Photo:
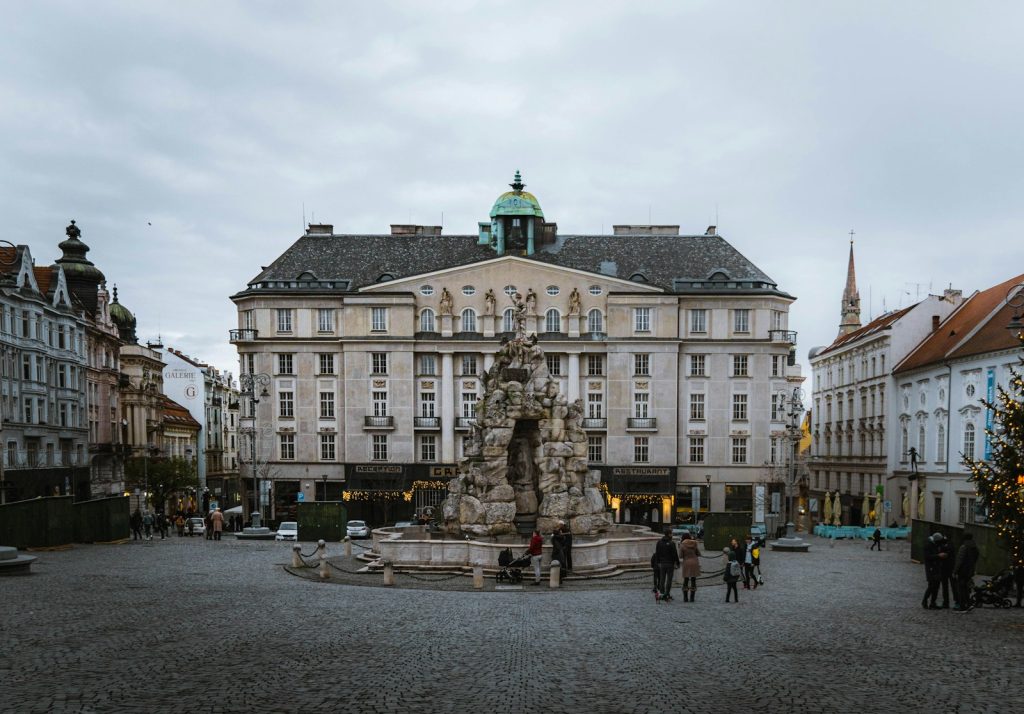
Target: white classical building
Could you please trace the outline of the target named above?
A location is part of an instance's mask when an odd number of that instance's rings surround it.
[[[820,504],[825,493],[839,491],[843,510],[842,522],[860,524],[863,520],[862,506],[864,494],[874,494],[878,486],[883,486],[885,499],[901,504],[906,481],[893,473],[899,458],[893,451],[892,368],[938,327],[963,300],[960,291],[949,289],[942,296],[932,295],[909,307],[886,313],[861,326],[859,296],[857,291],[851,242],[847,281],[843,296],[839,335],[830,346],[813,348],[809,355],[813,375],[811,428],[813,441],[809,465],[810,473],[809,495],[812,503]],[[899,510],[895,507],[889,520],[895,520]]]
[[[363,516],[377,523],[443,495],[444,479],[453,475],[482,390],[481,380],[504,336],[512,332],[512,296],[519,292],[527,302],[527,331],[536,334],[563,392],[585,404],[590,464],[602,470],[620,521],[655,523],[691,518],[691,488],[701,488],[701,510],[752,510],[753,486],[762,481],[787,425],[778,397],[800,375],[792,357],[796,334],[789,329],[788,308],[794,299],[710,228],[703,234],[681,236],[678,226],[615,226],[612,235],[564,235],[545,216],[517,175],[511,190],[500,195],[475,235],[442,235],[441,227],[394,225],[387,235],[341,235],[330,225],[315,225],[233,297],[240,320],[230,339],[238,346],[242,375],[265,373],[271,380],[266,396],[257,388],[256,431],[270,430],[269,471],[276,515],[302,499],[346,497],[351,517]],[[252,419],[252,400],[243,398],[243,419]]]
[[[965,455],[976,459],[989,458],[989,443],[985,430],[992,427],[991,414],[981,400],[994,400],[998,385],[1007,386],[1011,367],[1019,367],[1020,343],[1007,327],[1014,313],[1007,300],[1022,289],[1024,274],[971,296],[894,369],[894,426],[890,439],[889,469],[903,482],[911,476],[909,505],[913,517],[956,526],[985,517],[976,502],[976,490],[967,480],[970,473],[963,460]]]

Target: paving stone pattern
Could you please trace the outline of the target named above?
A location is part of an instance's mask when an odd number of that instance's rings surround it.
[[[0,710],[7,712],[488,712],[891,712],[1006,712],[1019,693],[1024,637],[1024,610],[982,609],[963,615],[920,608],[924,569],[910,562],[906,547],[870,553],[865,544],[815,540],[810,554],[765,553],[763,568],[767,585],[755,591],[740,590],[740,603],[724,603],[724,585],[701,587],[696,603],[655,604],[648,579],[624,583],[572,583],[562,592],[528,586],[517,592],[474,592],[460,579],[433,590],[400,578],[397,589],[365,586],[379,576],[347,576],[365,585],[314,582],[285,572],[292,544],[172,539],[115,546],[77,546],[70,551],[41,553],[32,576],[0,579]]]

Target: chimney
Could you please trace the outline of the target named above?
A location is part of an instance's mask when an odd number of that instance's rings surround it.
[[[391,224],[391,235],[416,235],[437,236],[442,235],[442,226],[428,226],[412,224]]]
[[[940,315],[932,315],[932,332],[936,332],[939,328],[940,322]]]
[[[333,235],[334,232],[332,224],[309,224],[306,233],[308,235]]]
[[[948,288],[944,290],[943,299],[948,302],[955,304],[959,302],[962,297],[962,291],[956,289]]]
[[[710,236],[717,235],[717,227],[714,225],[710,225],[706,230],[705,235]]]
[[[680,235],[680,225],[667,225],[669,224],[658,225],[628,224],[630,225],[613,225],[613,235]]]

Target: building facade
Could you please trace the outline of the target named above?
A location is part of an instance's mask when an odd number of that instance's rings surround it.
[[[990,446],[986,430],[992,428],[991,412],[982,401],[994,401],[998,386],[1007,387],[1012,367],[1019,367],[1021,348],[1014,332],[1006,329],[1015,312],[1008,303],[1014,294],[1024,291],[1024,274],[972,295],[945,322],[894,368],[897,423],[891,442],[890,469],[904,480],[911,517],[952,525],[984,521],[983,504],[979,503],[964,457],[988,459]]]
[[[710,228],[702,235],[681,235],[678,226],[615,226],[612,235],[560,235],[517,175],[510,190],[499,197],[475,235],[443,235],[441,227],[393,225],[390,235],[340,235],[329,225],[315,225],[234,297],[240,319],[230,338],[238,347],[242,374],[267,374],[269,387],[243,396],[243,417],[263,440],[276,516],[299,500],[347,498],[352,518],[362,514],[377,524],[440,498],[462,452],[482,389],[481,379],[503,337],[513,331],[512,297],[518,292],[525,299],[527,331],[537,336],[562,392],[583,402],[591,466],[601,469],[619,520],[654,524],[691,518],[691,488],[701,488],[701,510],[752,510],[753,486],[764,479],[775,437],[785,432],[785,415],[771,405],[799,371],[791,359],[796,334],[788,329],[788,307],[795,300]]]
[[[809,355],[812,370],[811,427],[813,439],[809,464],[810,473],[809,494],[813,518],[815,504],[820,504],[825,493],[839,491],[843,510],[842,522],[860,525],[864,521],[861,506],[864,494],[876,494],[876,487],[883,486],[885,498],[901,504],[906,482],[892,469],[893,448],[892,367],[905,357],[963,302],[961,291],[949,289],[941,296],[931,296],[910,307],[886,313],[861,326],[851,243],[847,281],[843,293],[839,335],[830,346],[812,349]],[[899,516],[898,509],[893,509],[891,520]]]

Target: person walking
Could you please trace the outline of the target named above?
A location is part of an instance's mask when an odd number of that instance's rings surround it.
[[[132,514],[130,518],[130,525],[132,533],[132,540],[142,540],[142,529],[143,517],[138,507]]]
[[[530,555],[534,573],[534,585],[539,587],[541,578],[541,564],[543,552],[543,538],[538,530],[534,530],[528,546],[528,554]]]
[[[186,523],[189,537],[192,537],[194,534],[194,529],[195,525],[193,521],[191,516],[186,517]]]
[[[960,613],[965,613],[973,609],[971,594],[971,589],[977,563],[980,553],[971,533],[965,533],[962,537],[962,541],[956,556],[954,567],[958,598],[958,602],[953,609]]]
[[[877,549],[880,553],[881,549],[881,533],[880,528],[876,528],[872,535],[872,544],[870,550],[874,550]]]
[[[185,520],[182,514],[179,512],[175,518],[175,525],[178,537],[184,537],[184,532]]]
[[[166,539],[168,527],[168,520],[163,512],[159,512],[156,517],[156,527],[161,539]]]
[[[952,582],[955,559],[955,553],[951,541],[941,533],[937,533],[940,539],[938,543],[938,556],[940,563],[940,577],[942,596],[942,604],[939,609],[948,609],[950,601],[950,590],[952,585],[953,591],[953,600],[956,601],[957,594],[955,586]]]
[[[758,585],[757,579],[754,574],[754,557],[753,559],[754,546],[751,535],[749,533],[746,537],[743,552],[743,571],[744,585],[745,589],[756,589]]]
[[[142,523],[146,540],[152,540],[152,530],[154,523],[153,515],[147,511],[142,517]]]
[[[939,545],[943,537],[941,533],[936,533],[925,540],[924,547],[923,559],[927,584],[926,590],[922,599],[922,607],[926,609],[939,609],[936,604],[936,598],[942,577],[942,562],[939,556]]]
[[[672,538],[671,528],[666,528],[664,535],[656,544],[655,554],[659,572],[659,583],[658,587],[661,600],[668,602],[672,602],[671,589],[675,569],[680,567],[679,556]]]
[[[679,555],[682,565],[682,569],[684,602],[691,602],[695,601],[696,584],[697,578],[701,576],[701,571],[699,559],[701,555],[697,541],[688,532],[684,532],[679,547]]]
[[[730,548],[726,548],[722,551],[726,553],[727,559],[725,570],[723,578],[727,586],[727,590],[726,603],[730,601],[730,595],[734,595],[734,601],[738,603],[738,592],[737,583],[741,576],[741,568],[738,560],[736,551]]]
[[[224,517],[219,507],[212,513],[210,518],[213,526],[213,539],[217,541],[221,540],[224,522]]]
[[[552,561],[558,561],[560,565],[559,574],[559,584],[561,584],[567,573],[572,567],[571,551],[572,543],[572,535],[565,524],[561,523],[552,535]]]
[[[213,540],[213,528],[212,513],[208,512],[204,519],[205,529],[205,538],[208,540]]]

